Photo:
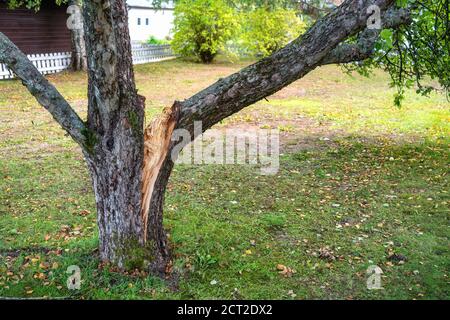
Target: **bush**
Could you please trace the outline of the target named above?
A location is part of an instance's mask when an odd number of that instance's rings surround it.
[[[260,55],[267,56],[282,48],[301,34],[306,30],[306,23],[301,20],[296,14],[294,10],[284,9],[280,9],[269,10],[265,8],[260,8],[248,13],[243,13],[241,17],[243,28],[240,41],[246,50],[256,55]]]
[[[147,44],[156,45],[163,45],[168,44],[171,42],[165,39],[159,39],[152,35],[152,36],[148,37],[150,38],[146,41]]]
[[[224,0],[180,0],[175,7],[174,34],[174,38],[172,42],[172,46],[175,52],[183,56],[194,57],[205,63],[211,63],[220,50],[224,50],[224,46],[227,41],[232,38],[238,25],[235,16],[234,11],[228,6]]]

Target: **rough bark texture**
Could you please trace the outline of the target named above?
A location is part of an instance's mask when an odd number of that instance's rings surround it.
[[[170,157],[171,146],[168,153],[158,174],[158,177],[153,187],[153,191],[149,209],[148,225],[146,237],[153,245],[152,249],[154,253],[150,269],[153,273],[161,275],[170,273],[172,264],[172,258],[166,233],[163,224],[163,212],[166,188],[174,165],[174,163]]]
[[[138,96],[135,86],[128,29],[126,5],[124,0],[115,1],[84,1],[85,36],[89,68],[88,103],[88,130],[95,137],[87,161],[92,177],[97,206],[100,248],[101,259],[126,268],[139,266],[143,259],[151,258],[140,251],[145,242],[143,221],[141,217],[141,176],[144,151],[143,126],[144,116],[144,99]]]
[[[321,65],[362,61],[369,58],[372,54],[376,43],[380,35],[381,29],[364,29],[359,35],[356,44],[341,43],[334,49],[321,61]],[[410,23],[410,12],[406,9],[391,8],[382,13],[381,20],[384,28],[394,28],[400,25]]]
[[[81,145],[92,177],[97,207],[101,260],[126,268],[148,266],[156,273],[163,274],[170,269],[170,253],[163,225],[164,194],[174,164],[170,157],[173,144],[170,140],[173,130],[179,128],[188,129],[194,137],[194,121],[202,121],[203,130],[207,130],[216,123],[299,79],[318,66],[329,63],[340,63],[368,58],[380,30],[365,30],[368,18],[367,8],[374,4],[379,5],[385,20],[392,24],[405,22],[405,11],[386,11],[395,0],[349,0],[319,21],[304,35],[273,55],[230,76],[221,80],[190,98],[169,108],[144,131],[144,99],[138,95],[135,87],[125,0],[85,0],[83,9],[86,47],[88,54],[88,119],[86,125],[53,86],[41,75],[26,57],[0,32],[0,62],[6,63],[18,76],[33,95],[53,116],[58,123]],[[350,36],[360,34],[360,41],[356,44],[341,44]]]
[[[84,36],[84,26],[83,28],[84,20],[82,16],[83,15],[79,15],[80,25],[75,28],[71,29],[71,43],[72,51],[70,69],[76,71],[87,71],[87,57]],[[68,3],[71,5],[79,6],[81,12],[81,5],[80,0],[72,0]]]

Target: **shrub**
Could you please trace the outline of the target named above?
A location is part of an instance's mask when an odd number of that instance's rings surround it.
[[[205,63],[211,63],[220,50],[224,50],[224,46],[227,41],[232,38],[238,24],[235,17],[234,11],[226,4],[225,0],[180,0],[175,7],[174,34],[174,38],[172,42],[172,46],[175,52],[183,56],[195,57]]]
[[[165,39],[159,39],[152,35],[151,35],[147,41],[146,42],[147,44],[156,45],[163,45],[168,44],[171,42]]]
[[[243,26],[243,30],[241,34],[241,42],[245,49],[256,55],[260,55],[267,56],[280,49],[303,33],[306,29],[306,23],[301,20],[296,14],[294,10],[285,9],[279,8],[280,9],[269,10],[265,8],[259,8],[247,13],[242,14],[241,19]]]

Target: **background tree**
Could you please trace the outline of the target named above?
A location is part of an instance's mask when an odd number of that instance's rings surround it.
[[[241,14],[241,21],[242,30],[240,38],[243,40],[240,43],[247,51],[257,55],[267,56],[280,49],[303,33],[306,29],[306,24],[297,16],[295,11],[291,9],[278,8],[271,10],[265,7],[258,8],[249,12],[245,12]]]
[[[87,71],[87,66],[86,49],[84,37],[84,26],[83,28],[84,21],[83,16],[81,12],[82,5],[80,0],[68,0],[69,7],[67,12],[72,15],[69,17],[68,22],[71,27],[69,28],[71,32],[71,41],[72,49],[70,69],[76,71]]]
[[[174,37],[171,44],[175,52],[185,56],[193,56],[205,63],[211,63],[219,51],[224,49],[227,41],[232,38],[238,25],[233,10],[228,6],[224,0],[182,0],[177,2],[174,13],[175,17],[174,24]]]
[[[145,267],[162,274],[170,271],[171,258],[163,223],[164,192],[174,164],[170,155],[176,143],[170,140],[175,129],[186,129],[194,139],[199,133],[194,130],[194,121],[202,121],[204,131],[229,116],[285,87],[321,65],[333,63],[346,63],[365,60],[375,53],[375,60],[381,54],[392,62],[394,54],[399,63],[388,64],[394,71],[393,83],[402,87],[406,76],[421,79],[427,74],[438,79],[445,89],[449,88],[448,61],[449,50],[448,16],[448,0],[410,1],[397,6],[395,0],[348,0],[318,21],[303,35],[272,55],[229,76],[218,81],[202,91],[181,102],[176,101],[144,129],[144,98],[138,95],[134,80],[126,4],[124,0],[85,0],[84,8],[86,48],[88,53],[88,104],[87,121],[83,121],[59,93],[38,71],[27,58],[6,36],[0,33],[0,61],[13,70],[30,92],[80,146],[92,178],[97,208],[99,235],[99,253],[102,261],[112,263],[122,268]],[[383,42],[388,38],[384,35],[380,38],[381,29],[394,30],[393,47],[401,48],[388,53]],[[380,29],[372,28],[374,9],[373,4],[379,9],[381,21]],[[414,21],[419,27],[401,28],[413,19],[420,19]],[[396,40],[407,36],[409,28],[413,32],[405,43]],[[422,27],[436,25],[437,31],[423,31]],[[405,73],[405,60],[408,66],[414,73]],[[416,52],[422,56],[411,57]]]
[[[310,17],[316,19],[324,15],[329,12],[343,1],[341,0],[269,0],[226,0],[227,4],[231,7],[241,11],[251,11],[255,9],[264,7],[271,10],[279,8],[288,9],[293,9],[302,14]],[[161,7],[162,3],[172,2],[176,4],[181,0],[150,0],[155,7]]]

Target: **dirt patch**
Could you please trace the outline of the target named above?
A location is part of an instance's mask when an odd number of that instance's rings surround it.
[[[298,116],[290,120],[284,119],[261,119],[258,121],[238,122],[233,121],[224,125],[215,126],[214,129],[223,130],[235,130],[243,133],[260,130],[271,130],[278,129],[280,136],[280,152],[285,153],[293,153],[306,150],[326,149],[333,146],[336,139],[346,135],[344,131],[331,128],[331,123],[326,123],[315,120],[311,118]]]

